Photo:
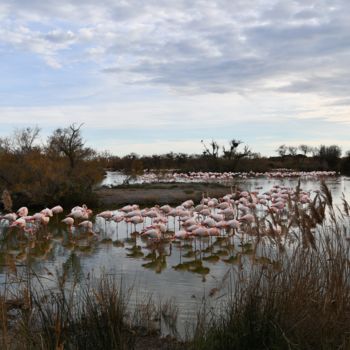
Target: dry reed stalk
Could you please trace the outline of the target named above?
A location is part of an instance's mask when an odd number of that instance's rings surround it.
[[[11,212],[12,210],[12,205],[13,205],[12,201],[11,196],[8,190],[5,189],[2,194],[2,200],[5,212]]]

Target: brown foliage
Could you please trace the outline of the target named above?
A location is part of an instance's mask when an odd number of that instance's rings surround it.
[[[100,162],[91,156],[93,152],[89,149],[85,149],[81,142],[81,147],[78,152],[74,157],[74,167],[72,167],[71,156],[70,157],[59,151],[55,152],[52,148],[47,147],[41,148],[37,147],[21,148],[20,152],[15,148],[2,148],[0,152],[0,190],[7,189],[11,192],[15,207],[23,205],[39,206],[46,205],[53,205],[57,203],[68,204],[78,203],[82,201],[87,203],[94,204],[93,186],[97,183],[102,180],[104,172]],[[83,155],[89,153],[90,157],[86,159]],[[18,137],[19,131],[16,131]]]
[[[10,193],[5,189],[2,194],[2,200],[4,208],[5,211],[10,212],[12,211],[12,201]]]

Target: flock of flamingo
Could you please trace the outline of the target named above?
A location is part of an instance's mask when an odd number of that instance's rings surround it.
[[[195,172],[185,173],[169,172],[161,175],[161,180],[168,182],[178,182],[187,181],[204,182],[217,181],[224,182],[236,179],[259,178],[261,177],[269,179],[296,178],[311,179],[319,179],[325,177],[335,176],[338,174],[334,171],[314,171],[308,172],[298,171],[294,171],[286,169],[279,169],[275,171],[265,172],[222,172],[224,173],[216,172]],[[159,174],[152,172],[142,174],[139,178],[140,182],[150,183],[159,181]]]
[[[101,233],[101,227],[105,226],[105,232],[108,223],[115,223],[117,229],[120,222],[134,226],[134,232],[139,232],[141,236],[157,242],[166,239],[189,239],[193,237],[203,237],[227,235],[244,232],[248,225],[252,227],[262,220],[265,224],[267,233],[282,234],[282,229],[273,216],[287,217],[290,209],[296,206],[306,207],[312,198],[311,192],[275,185],[270,190],[260,193],[260,187],[253,191],[236,191],[219,198],[212,198],[204,196],[199,204],[195,205],[191,199],[184,201],[181,205],[174,207],[167,205],[141,209],[139,205],[135,204],[125,206],[117,210],[108,210],[100,212],[93,219],[93,212],[85,205],[75,207],[61,220],[62,224],[66,225],[70,233],[77,233],[82,232],[94,234]],[[63,215],[63,208],[59,205],[50,209],[46,208],[40,212],[30,215],[27,207],[22,207],[15,212],[0,216],[1,224],[11,229],[17,228],[33,237],[42,228],[47,226],[53,216]]]

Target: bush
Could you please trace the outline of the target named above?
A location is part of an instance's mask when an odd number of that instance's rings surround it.
[[[57,136],[57,130],[50,138],[47,146],[40,147],[31,145],[25,147],[16,143],[0,142],[0,145],[4,145],[0,150],[0,191],[6,190],[10,191],[13,201],[13,207],[17,208],[23,205],[35,207],[50,206],[59,203],[63,205],[76,204],[84,202],[90,205],[97,205],[97,198],[93,191],[94,186],[103,179],[104,171],[102,164],[97,158],[92,150],[84,147],[79,130],[73,136],[79,139],[75,144],[75,148],[68,149],[67,154],[59,149],[62,132]],[[20,133],[17,129],[16,134],[21,141]],[[30,131],[26,128],[23,132],[27,135]],[[8,140],[16,140],[15,136]],[[69,134],[67,130],[72,129],[63,129]],[[67,142],[64,138],[62,142]]]

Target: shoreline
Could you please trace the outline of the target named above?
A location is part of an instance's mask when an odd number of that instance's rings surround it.
[[[191,199],[198,203],[202,198],[203,194],[215,197],[220,197],[225,195],[230,192],[235,185],[227,185],[215,183],[154,183],[150,184],[139,184],[124,186],[126,185],[119,186],[112,188],[101,188],[95,191],[98,197],[101,207],[109,207],[112,205],[118,205],[118,206],[137,203],[144,205],[153,205],[157,204],[162,205],[167,204],[172,205],[181,204],[183,201]]]

